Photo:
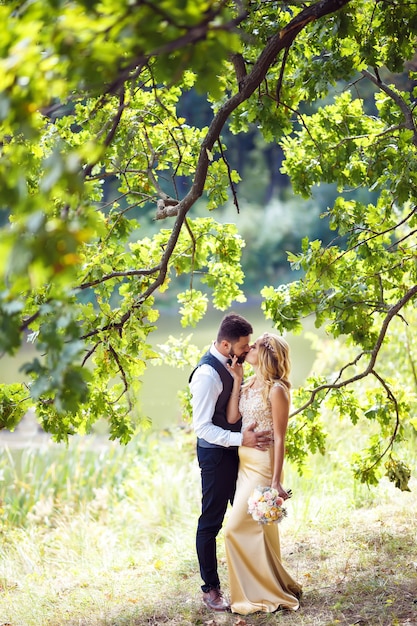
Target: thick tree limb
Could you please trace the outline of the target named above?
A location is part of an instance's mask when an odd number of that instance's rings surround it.
[[[219,110],[211,122],[206,136],[202,143],[196,169],[194,180],[190,191],[177,206],[177,214],[181,224],[185,215],[194,203],[203,193],[209,165],[208,155],[219,138],[222,130],[231,113],[236,109],[253,94],[263,81],[270,67],[274,64],[279,53],[290,46],[298,35],[308,24],[342,8],[353,0],[321,0],[315,4],[308,7],[302,11],[285,27],[270,39],[254,65],[251,72],[241,81],[240,91],[229,99]],[[170,209],[169,214],[164,212],[161,205],[156,216],[158,220],[173,215],[174,211]]]
[[[241,90],[235,94],[220,108],[210,124],[206,136],[201,145],[194,178],[190,191],[186,195],[177,205],[171,205],[171,199],[161,198],[158,204],[156,219],[164,219],[168,217],[176,217],[172,230],[161,260],[159,272],[155,280],[140,297],[129,312],[126,312],[118,322],[112,322],[103,328],[92,331],[83,337],[84,339],[108,330],[115,329],[121,332],[124,325],[134,311],[165,282],[170,257],[174,251],[187,213],[203,193],[209,166],[209,156],[215,143],[220,140],[220,136],[225,124],[233,111],[253,94],[263,81],[270,67],[274,64],[279,53],[290,46],[301,31],[310,23],[335,12],[348,4],[353,0],[318,0],[320,1],[305,8],[286,26],[269,40],[250,72],[241,82]],[[209,24],[203,28],[200,24],[197,30],[187,32],[187,43],[203,38],[208,33]],[[177,49],[186,44],[180,39],[172,43],[172,50]],[[164,47],[154,52],[155,56],[169,51]]]

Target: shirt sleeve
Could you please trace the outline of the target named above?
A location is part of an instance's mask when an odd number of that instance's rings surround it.
[[[233,432],[222,428],[213,424],[212,419],[217,401],[223,387],[219,374],[212,367],[207,364],[203,364],[195,371],[190,384],[190,388],[192,396],[191,402],[193,413],[193,427],[195,432],[198,437],[210,443],[226,447],[241,445],[242,437],[241,432]]]

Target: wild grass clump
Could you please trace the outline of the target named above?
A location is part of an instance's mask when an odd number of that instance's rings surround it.
[[[283,557],[288,567],[304,588],[302,608],[296,613],[258,614],[243,618],[230,614],[212,615],[201,605],[199,576],[194,544],[200,499],[199,470],[195,459],[193,434],[182,430],[139,437],[126,447],[100,440],[74,440],[68,448],[48,443],[39,448],[3,451],[1,493],[3,510],[0,540],[0,622],[20,626],[144,626],[164,624],[175,626],[190,624],[262,625],[283,622],[289,626],[344,625],[361,624],[388,626],[417,624],[415,596],[417,551],[415,510],[417,503],[415,491],[402,493],[385,480],[375,489],[353,483],[346,461],[319,456],[311,457],[303,477],[292,467],[287,467],[286,482],[295,493],[288,505],[289,515],[280,526]],[[218,537],[221,579],[226,593],[228,585],[222,537]]]
[[[50,442],[40,448],[28,447],[23,450],[5,450],[1,462],[2,481],[0,487],[2,510],[0,545],[0,617],[14,625],[81,623],[106,623],[107,615],[125,613],[148,601],[153,606],[156,582],[165,578],[173,568],[177,577],[186,578],[190,568],[188,562],[194,556],[192,535],[199,503],[199,478],[193,451],[194,443],[187,434],[180,432],[174,436],[151,435],[137,439],[126,447],[92,440],[72,442],[68,449]]]
[[[121,509],[128,507],[136,511],[143,525],[150,519],[155,527],[167,519],[181,515],[178,505],[179,499],[183,501],[183,508],[188,506],[189,499],[183,497],[185,488],[190,488],[190,467],[194,464],[193,445],[188,437],[165,437],[152,434],[137,438],[125,447],[118,444],[93,438],[73,440],[68,448],[48,441],[38,448],[29,446],[16,450],[5,449],[0,461],[0,497],[3,527],[25,526],[30,523],[54,526],[56,520],[71,514],[86,514],[94,519],[118,517]]]

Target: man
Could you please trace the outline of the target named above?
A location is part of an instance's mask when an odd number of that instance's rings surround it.
[[[241,434],[241,421],[230,425],[226,418],[226,409],[233,385],[233,378],[225,366],[233,356],[238,357],[239,362],[243,362],[250,348],[250,336],[253,332],[252,326],[246,319],[236,314],[229,314],[224,317],[219,328],[217,338],[209,350],[202,358],[190,377],[190,388],[192,396],[193,426],[197,436],[197,456],[201,471],[202,491],[202,508],[197,527],[196,546],[202,580],[203,601],[211,610],[226,611],[230,608],[221,591],[217,567],[216,538],[222,526],[228,503],[233,501],[238,469],[238,455],[237,450],[240,445],[264,448],[270,445],[270,432],[254,432],[255,423]]]

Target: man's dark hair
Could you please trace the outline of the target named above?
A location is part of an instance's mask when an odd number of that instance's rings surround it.
[[[222,321],[218,330],[217,341],[219,344],[223,339],[232,343],[238,341],[240,337],[244,337],[253,333],[253,329],[250,323],[240,315],[232,313],[225,316]]]

